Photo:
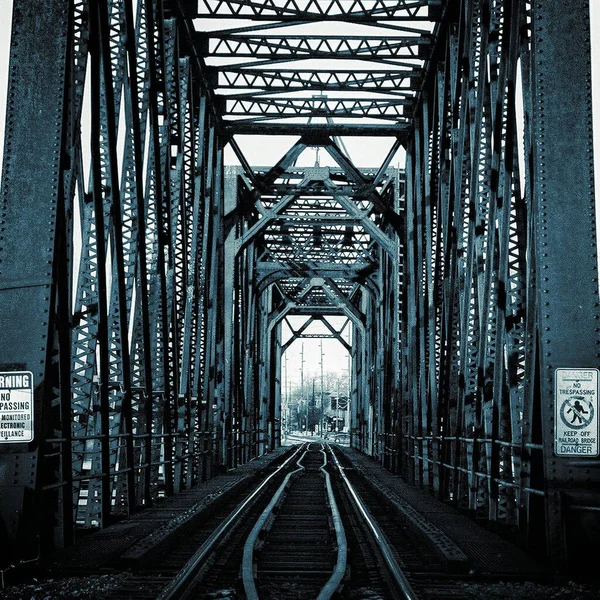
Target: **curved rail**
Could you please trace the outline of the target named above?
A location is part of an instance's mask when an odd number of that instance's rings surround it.
[[[335,568],[332,575],[320,592],[316,600],[329,600],[334,594],[340,585],[346,571],[347,559],[347,541],[340,513],[335,499],[331,482],[331,477],[325,468],[327,464],[327,456],[324,450],[321,450],[324,456],[324,464],[320,469],[325,477],[328,498],[335,530],[337,543],[337,559]]]
[[[412,588],[400,566],[396,560],[393,552],[382,531],[376,521],[371,515],[359,495],[346,476],[342,467],[334,453],[331,449],[328,444],[339,472],[350,495],[368,527],[377,541],[378,546],[393,578],[395,583],[402,594],[403,600],[418,600],[418,597]]]
[[[273,496],[271,500],[258,519],[246,541],[244,547],[242,565],[242,577],[245,594],[248,600],[258,600],[258,594],[255,583],[254,576],[254,566],[253,559],[254,547],[263,528],[267,520],[283,494],[292,476],[304,470],[304,467],[300,464],[307,451],[306,449],[296,463],[298,468],[287,474],[284,480]]]
[[[340,513],[336,503],[329,473],[325,469],[327,462],[327,456],[324,450],[325,445],[321,444],[321,452],[323,456],[323,464],[319,469],[324,475],[329,504],[336,535],[337,549],[337,556],[335,568],[331,576],[319,593],[317,600],[329,600],[337,590],[345,573],[347,561],[347,543]],[[248,600],[258,600],[258,593],[255,585],[253,555],[255,545],[264,526],[283,494],[292,476],[305,468],[300,464],[306,453],[306,450],[296,464],[300,467],[288,474],[268,505],[259,518],[245,544],[242,568],[242,576],[245,594]]]
[[[187,584],[192,575],[224,535],[233,525],[247,506],[253,501],[270,480],[274,477],[291,462],[303,449],[305,445],[300,447],[258,486],[225,520],[207,539],[193,556],[157,597],[157,600],[170,600],[176,597],[176,594],[182,590]]]

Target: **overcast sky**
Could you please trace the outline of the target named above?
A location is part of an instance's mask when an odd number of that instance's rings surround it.
[[[5,115],[8,61],[12,0],[0,0],[0,140],[3,140]],[[378,166],[391,145],[392,140],[383,140],[356,138],[348,140],[347,146],[351,156],[360,166]],[[600,34],[600,2],[591,0],[591,30],[597,34],[591,36],[592,41],[593,73],[594,114],[595,131],[598,131],[600,124]],[[277,143],[260,144],[260,160],[255,159],[252,149],[256,141],[246,137],[241,144],[251,163],[266,166],[274,164],[293,142],[294,138],[279,139]],[[337,341],[323,340],[324,371],[341,371],[347,368],[347,353]],[[320,343],[316,340],[306,340],[304,344],[305,374],[311,372],[320,373]],[[293,383],[299,381],[301,363],[300,359],[301,343],[297,342],[288,350],[288,376]],[[298,164],[306,165],[315,164],[315,149],[308,149]],[[596,197],[600,197],[600,169],[596,166]],[[600,157],[600,133],[595,134],[595,156]],[[321,153],[320,160],[323,165],[330,164],[329,159]],[[0,146],[0,159],[3,152],[3,142]],[[595,164],[600,165],[600,158]]]

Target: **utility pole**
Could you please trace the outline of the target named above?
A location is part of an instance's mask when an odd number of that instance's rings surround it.
[[[304,342],[302,342],[301,351],[301,365],[300,369],[301,379],[300,388],[301,386],[301,390],[300,396],[302,404],[304,405]],[[308,431],[308,405],[307,405],[305,430]]]
[[[288,377],[287,364],[287,354],[286,357],[286,395],[288,399],[288,411],[289,415],[288,426],[288,430],[291,431],[293,423],[293,404],[291,396],[291,383]]]
[[[301,396],[303,400],[304,398],[304,347],[304,343],[302,343],[301,352],[301,365],[300,369],[301,373]]]
[[[281,413],[285,418],[285,422],[286,420],[284,431],[289,430],[290,422],[290,412],[289,408],[290,404],[290,399],[288,393],[288,356],[286,351],[285,355],[284,368],[285,381],[283,386],[284,388],[282,396],[285,400],[285,407],[282,407]]]
[[[324,368],[323,361],[323,345],[321,339],[320,344],[320,352],[321,358],[320,362],[321,372],[321,388],[320,411],[318,411],[319,419],[319,430],[323,436],[322,426],[323,424],[324,400],[324,387],[323,366]]]
[[[352,353],[348,352],[348,387],[347,408],[348,430],[349,434],[351,430],[351,372],[351,354]]]
[[[312,383],[312,393],[311,408],[312,418],[310,419],[311,427],[311,432],[314,433],[314,427],[315,423],[312,421],[315,421],[314,414],[316,412],[315,399],[315,379],[313,376]]]
[[[284,376],[285,380],[284,387],[284,395],[286,402],[286,404],[289,403],[289,397],[287,392],[288,386],[288,359],[287,352],[285,353],[284,370]]]
[[[340,417],[340,396],[339,387],[340,381],[339,374],[336,381],[337,383],[336,388],[336,417],[334,431],[336,434],[338,431],[338,425]]]

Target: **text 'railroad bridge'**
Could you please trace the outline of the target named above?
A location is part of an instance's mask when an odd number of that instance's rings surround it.
[[[74,542],[82,531],[105,527],[280,447],[284,433],[285,354],[296,339],[330,338],[348,355],[350,445],[416,487],[505,533],[565,573],[584,568],[600,533],[599,318],[593,159],[589,1],[525,0],[51,0],[13,0],[0,216],[0,535],[13,560],[28,560]]]

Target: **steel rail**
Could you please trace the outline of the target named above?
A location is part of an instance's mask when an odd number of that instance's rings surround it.
[[[254,577],[254,563],[253,558],[255,545],[264,526],[283,494],[292,476],[306,469],[300,464],[308,450],[308,446],[296,463],[298,468],[288,474],[275,493],[267,506],[261,514],[254,526],[244,545],[242,564],[242,580],[247,600],[259,600],[258,592],[256,588]]]
[[[328,443],[327,446],[332,454],[337,467],[351,498],[361,514],[364,520],[374,537],[391,574],[398,589],[402,594],[403,600],[419,600],[418,596],[412,588],[405,575],[402,569],[396,560],[392,549],[376,521],[369,512],[360,496],[348,479],[338,459]]]
[[[321,451],[324,457],[324,464],[319,470],[324,474],[331,513],[336,535],[337,545],[337,558],[335,568],[332,575],[318,595],[317,600],[329,600],[337,591],[345,574],[347,562],[347,541],[340,513],[335,498],[332,487],[330,474],[326,471],[327,459],[327,453],[322,449]]]
[[[341,516],[334,495],[330,475],[325,469],[327,465],[327,456],[321,443],[321,452],[323,456],[323,464],[319,469],[324,475],[329,504],[336,535],[337,549],[336,565],[331,576],[319,593],[317,600],[330,600],[338,588],[345,574],[347,561],[347,542]],[[299,468],[288,474],[268,505],[259,518],[245,544],[242,570],[244,589],[248,600],[258,600],[258,593],[255,585],[253,555],[255,545],[264,526],[284,492],[289,481],[293,475],[305,468],[300,464],[306,452],[297,462]]]
[[[187,585],[190,579],[199,566],[208,556],[214,547],[236,522],[245,509],[257,496],[270,480],[278,474],[283,469],[302,451],[306,444],[303,444],[256,488],[225,520],[209,537],[192,557],[157,597],[157,600],[170,600],[177,597],[176,595]]]

